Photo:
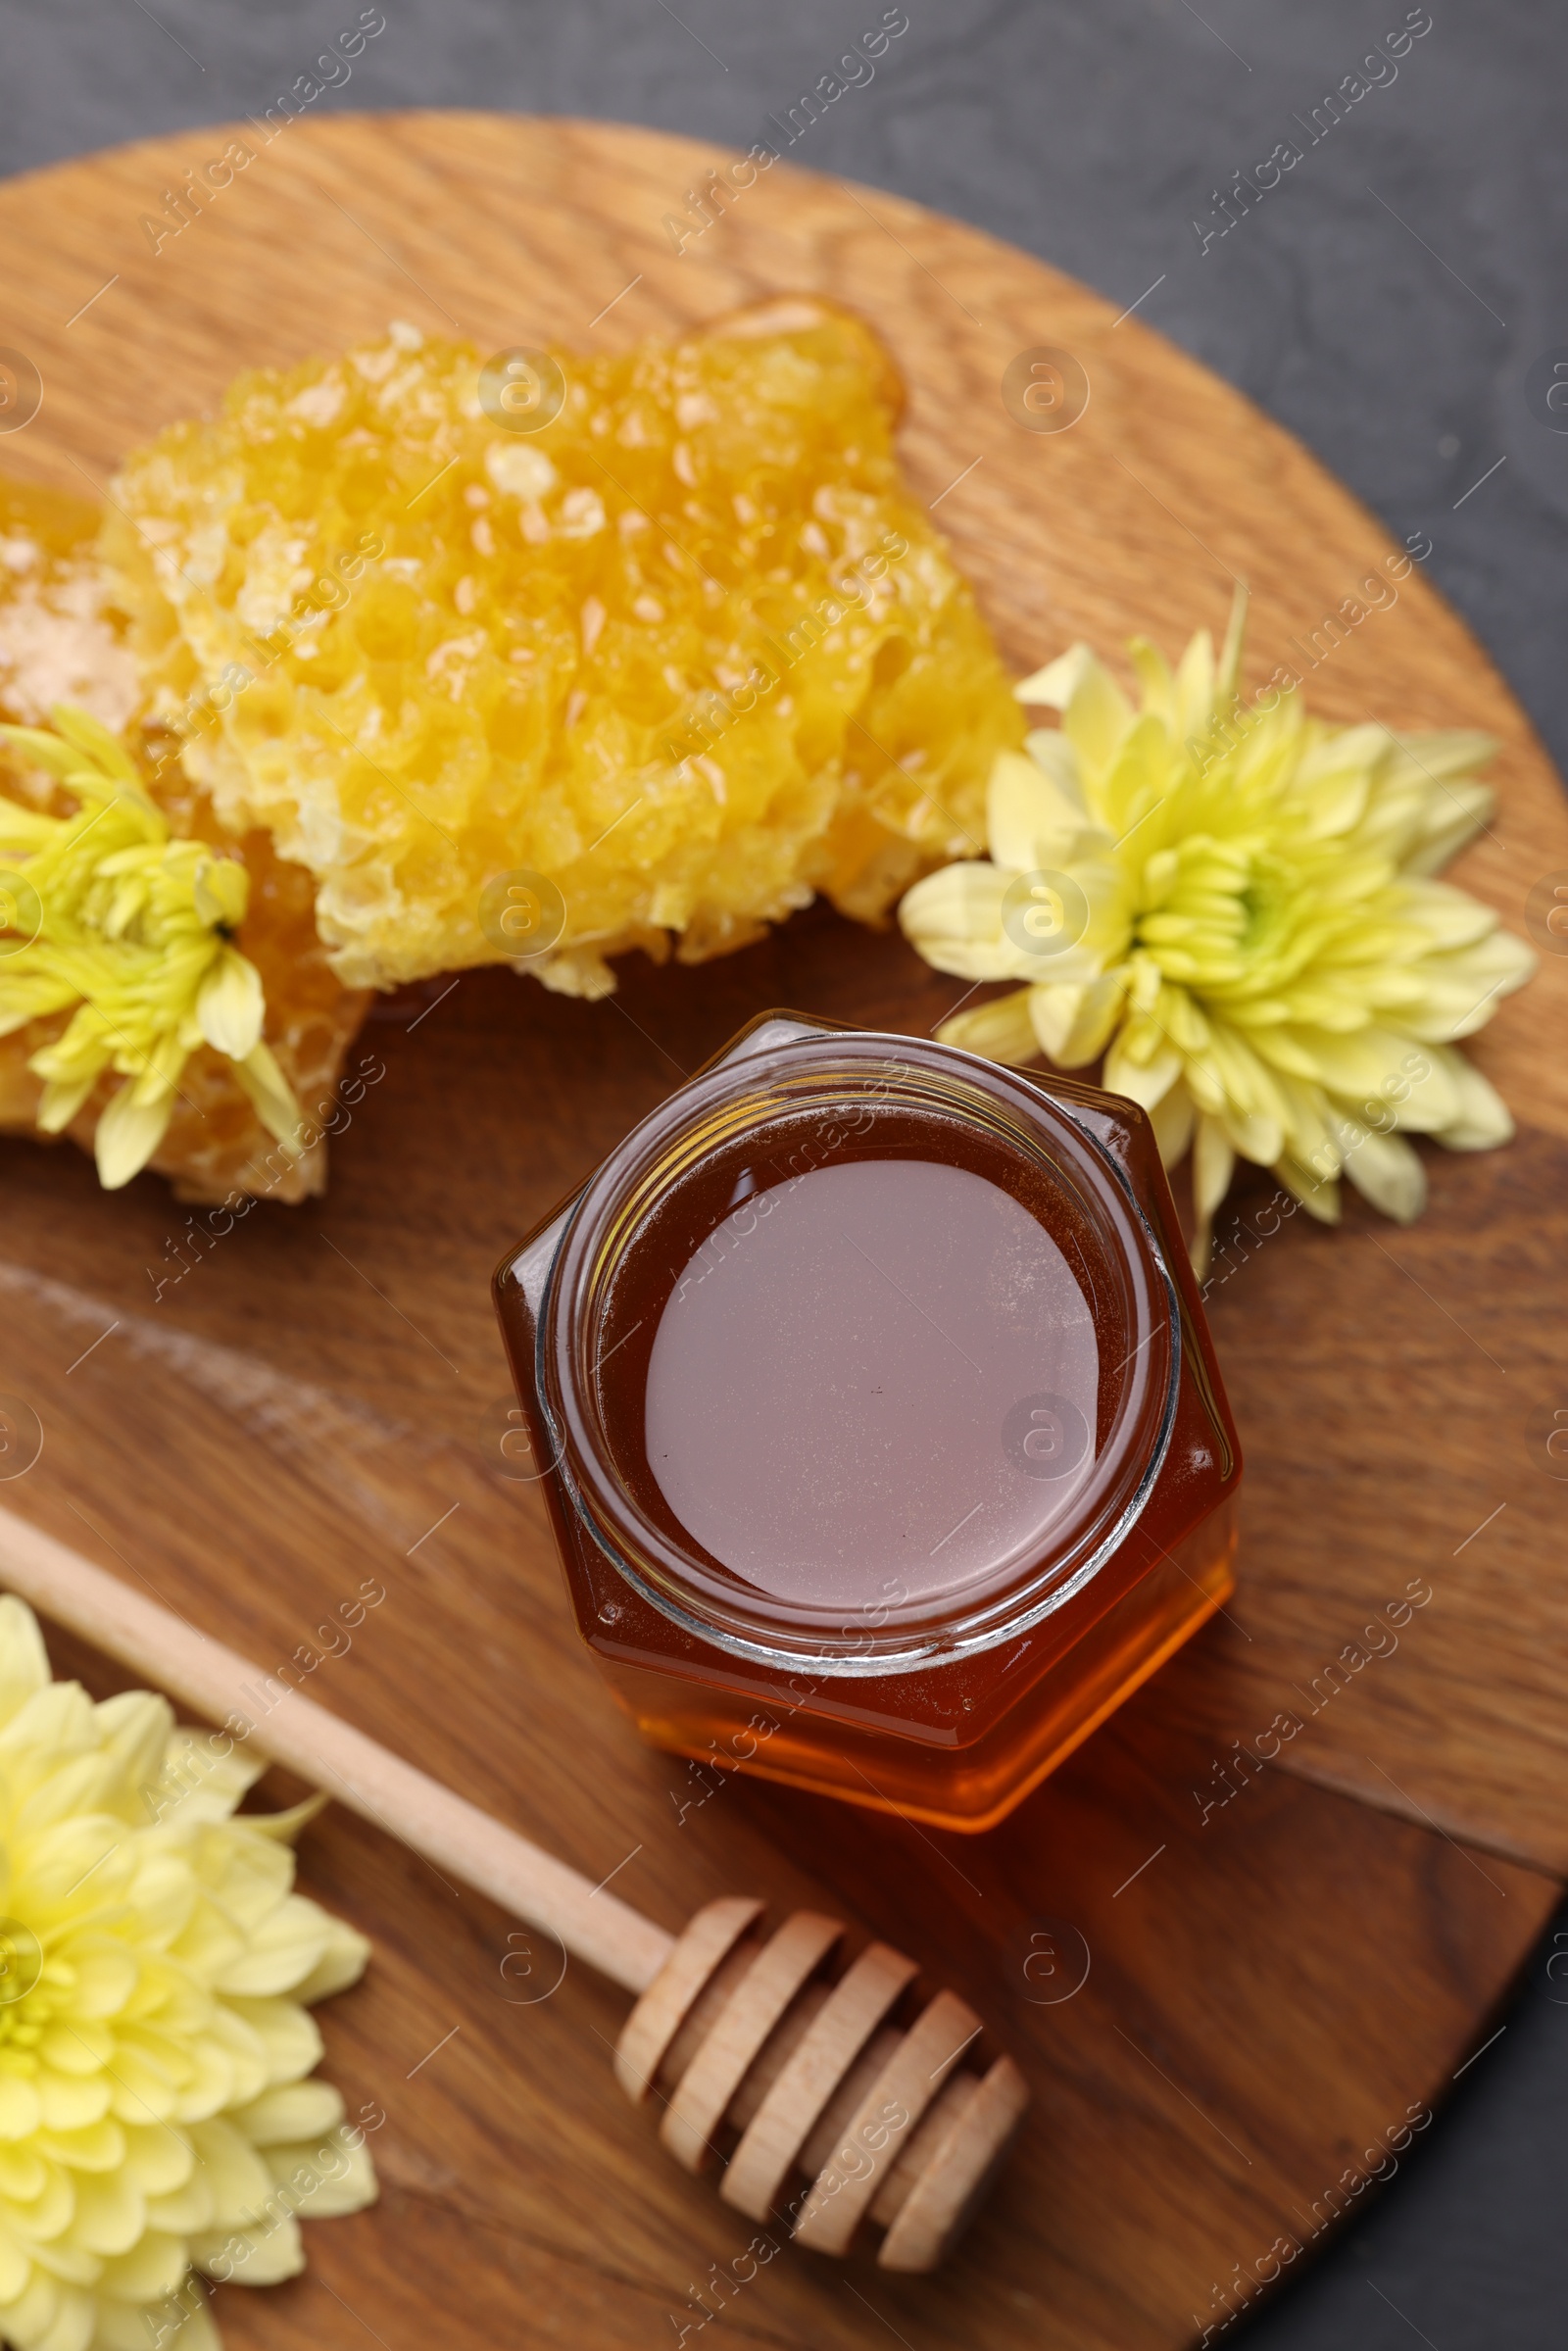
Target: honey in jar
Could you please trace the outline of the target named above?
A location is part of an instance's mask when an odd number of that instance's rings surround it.
[[[1137,1105],[1064,1078],[1016,1072],[937,1044],[770,1013],[659,1107],[498,1270],[497,1305],[581,1633],[645,1738],[667,1750],[962,1831],[994,1826],[1223,1601],[1232,1588],[1238,1444],[1151,1128]]]

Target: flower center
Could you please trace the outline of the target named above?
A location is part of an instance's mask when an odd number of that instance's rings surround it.
[[[1282,910],[1289,902],[1288,887],[1275,859],[1254,857],[1250,861],[1246,881],[1236,895],[1245,919],[1240,941],[1243,953],[1255,953],[1277,928]]]

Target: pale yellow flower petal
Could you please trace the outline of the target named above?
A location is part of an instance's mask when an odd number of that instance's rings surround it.
[[[31,2266],[22,2246],[8,2229],[0,2228],[0,2325],[4,2325],[26,2286],[31,2273]]]
[[[1032,757],[1022,753],[1002,751],[996,757],[988,789],[988,839],[996,866],[1019,873],[1061,869],[1073,856],[1084,828],[1084,813],[1053,781]]]
[[[119,737],[84,710],[66,704],[55,704],[49,715],[58,734],[92,765],[101,769],[108,778],[137,794],[141,791],[140,775]],[[74,767],[78,772],[83,761],[79,755]]]
[[[136,1964],[136,1954],[115,1935],[74,1935],[65,1945],[67,1966],[71,1969],[71,1989],[60,2002],[74,2029],[123,2015],[141,1978],[141,1969]],[[117,2126],[108,2134],[117,2150],[107,2161],[122,2162],[125,2136]],[[78,2149],[73,2152],[72,2163],[86,2163],[90,2160]]]
[[[906,895],[898,911],[902,928],[917,950],[935,968],[976,981],[1030,977],[1037,971],[1039,959],[1019,949],[1003,929],[1003,901],[1017,876],[986,861],[965,861],[945,868],[916,883]]]
[[[61,781],[72,780],[85,764],[82,753],[61,735],[37,728],[8,725],[0,726],[0,739],[10,744],[27,759],[33,762]]]
[[[1117,1039],[1104,1058],[1103,1082],[1107,1091],[1127,1097],[1151,1111],[1182,1074],[1183,1065],[1181,1055],[1168,1046],[1155,1050],[1148,1059],[1135,1059],[1122,1039]]]
[[[1490,787],[1473,782],[1447,785],[1441,801],[1425,806],[1418,814],[1415,841],[1404,860],[1404,870],[1417,875],[1430,875],[1440,870],[1489,820],[1494,811],[1495,796]]]
[[[1020,990],[955,1014],[938,1027],[938,1040],[1003,1063],[1017,1065],[1035,1056],[1040,1048],[1030,1018],[1030,991]]]
[[[313,1970],[292,1987],[292,1998],[307,2007],[347,1988],[359,1981],[372,1953],[369,1939],[341,1920],[323,1912],[326,1923],[326,1942]]]
[[[270,1839],[256,1836],[244,1821],[234,1823],[234,1833],[210,1851],[215,1858],[204,1858],[203,1879],[211,1897],[225,1919],[250,1939],[273,1917],[292,1886],[293,1872],[291,1856]]]
[[[1246,582],[1237,579],[1234,589],[1231,612],[1216,672],[1215,687],[1216,705],[1227,709],[1237,695],[1241,680],[1242,656],[1250,605],[1250,590]]]
[[[68,1127],[91,1092],[108,1059],[106,1053],[99,1066],[68,1080],[48,1080],[35,1114],[35,1124],[39,1132],[47,1134],[61,1133]],[[28,1012],[23,1015],[24,1019],[32,1015]]]
[[[168,1102],[172,1108],[174,1087],[189,1047],[177,1028],[170,1028],[158,1037],[145,1056],[133,1051],[117,1052],[114,1057],[115,1067],[131,1076],[130,1099],[138,1108],[160,1108]]]
[[[1446,1071],[1454,1099],[1454,1112],[1446,1124],[1435,1130],[1436,1140],[1449,1150],[1474,1151],[1493,1149],[1512,1139],[1515,1124],[1502,1099],[1482,1072],[1457,1053],[1438,1049],[1444,1055]]]
[[[1030,990],[1024,1003],[1032,1040],[1032,1050],[1042,1050],[1060,1066],[1073,1066],[1065,1059],[1064,1049],[1078,1022],[1089,991],[1085,985],[1056,983],[1038,986]]]
[[[1472,777],[1495,756],[1498,746],[1496,738],[1479,729],[1448,729],[1422,733],[1398,733],[1395,738],[1399,753],[1419,770],[1423,780],[1452,786]],[[1442,815],[1442,796],[1431,796],[1435,813]]]
[[[150,2084],[147,2067],[136,2065],[134,2053],[118,2046],[115,2056],[125,2059],[122,2079],[115,2089],[103,2074],[72,2078],[47,2065],[41,2065],[35,2082],[43,2127],[57,2131],[70,2131],[100,2120],[122,2095],[128,2101],[131,2095],[130,2078],[139,2073],[143,2085],[161,2092],[163,2083]]]
[[[1494,909],[1454,886],[1426,878],[1405,878],[1402,891],[1409,911],[1417,917],[1421,929],[1430,943],[1428,954],[1440,955],[1471,946],[1498,931],[1498,919]]]
[[[1031,1013],[1041,1045],[1061,1067],[1074,1069],[1098,1058],[1103,1052],[1122,1012],[1127,993],[1127,972],[1120,968],[1080,987],[1059,982],[1031,991]],[[1051,1042],[1046,1033],[1048,1027],[1056,1041]]]
[[[342,2122],[344,2109],[341,2095],[331,2083],[314,2080],[272,2088],[247,2106],[236,2110],[231,2120],[258,2149],[291,2145],[310,2138],[322,2138]]]
[[[123,2172],[142,2194],[146,2193],[127,2161],[127,2136],[122,2127],[109,2118],[95,2125],[73,2132],[39,2131],[33,2142],[33,2150],[74,2172]],[[34,2187],[26,2200],[40,2192],[40,2187]]]
[[[1140,637],[1130,641],[1128,651],[1138,683],[1143,709],[1160,718],[1169,733],[1178,733],[1178,702],[1175,678],[1163,656],[1146,639]]]
[[[266,2056],[270,2083],[292,2082],[308,2074],[320,2059],[323,2050],[319,2030],[307,2010],[291,2000],[236,1997],[229,2004],[260,2035]]]
[[[195,2157],[187,2137],[177,2131],[147,2124],[122,2124],[126,2150],[124,2159],[126,2171],[148,2197],[172,2193],[183,2186],[196,2173]]]
[[[189,1926],[197,1905],[198,1891],[189,1865],[175,1853],[161,1853],[151,1839],[139,1857],[131,1897],[138,1936],[148,1949],[170,1949]]]
[[[1417,1003],[1401,1016],[1411,1035],[1438,1043],[1456,1042],[1486,1026],[1501,998],[1523,986],[1538,966],[1534,953],[1512,934],[1499,928],[1458,953],[1431,957],[1413,969],[1421,991]]]
[[[1236,1153],[1261,1166],[1271,1166],[1283,1151],[1285,1140],[1282,1124],[1278,1119],[1257,1113],[1246,1113],[1227,1107],[1219,1122]]]
[[[94,1139],[95,1155],[100,1182],[105,1190],[122,1188],[140,1172],[159,1147],[167,1131],[173,1108],[172,1095],[157,1103],[145,1106],[134,1103],[132,1087],[122,1084],[109,1101],[99,1118]]]
[[[1276,1163],[1273,1171],[1285,1187],[1315,1219],[1330,1226],[1341,1220],[1340,1189],[1337,1180],[1321,1178],[1313,1169],[1297,1161],[1287,1154]]]
[[[215,1751],[211,1736],[180,1728],[171,1731],[157,1768],[148,1774],[146,1785],[154,1803],[146,1808],[149,1816],[188,1823],[226,1820],[266,1768],[266,1760],[235,1741],[225,1753]],[[255,1816],[257,1826],[271,1816]]]
[[[1193,1141],[1196,1122],[1196,1106],[1185,1083],[1177,1082],[1160,1100],[1150,1114],[1162,1162],[1168,1169],[1179,1163]]]
[[[1337,1037],[1320,1030],[1297,1032],[1310,1051],[1323,1085],[1351,1115],[1369,1115],[1382,1101],[1396,1105],[1397,1125],[1416,1132],[1436,1132],[1457,1115],[1457,1101],[1440,1047],[1413,1048],[1409,1039],[1391,1030],[1370,1026],[1350,1037]]]
[[[44,2185],[40,2195],[24,2208],[15,2208],[4,2216],[9,2227],[31,2242],[34,2259],[42,2261],[55,2276],[73,2283],[94,2284],[102,2269],[100,2257],[72,2241],[69,2231],[74,2209],[74,2184],[58,2167],[46,2165]]]
[[[235,1074],[254,1104],[263,1123],[278,1142],[290,1149],[301,1149],[298,1138],[302,1122],[300,1107],[272,1053],[265,1043],[257,1043],[243,1060],[234,1064]]]
[[[260,2035],[236,2014],[232,2003],[225,2001],[214,2002],[201,2045],[216,2041],[221,2046],[231,2081],[231,2100],[234,2105],[245,2105],[262,2093],[269,2083],[270,2072],[266,2049]]]
[[[188,2125],[188,2135],[213,2194],[216,2228],[239,2227],[254,2221],[266,2204],[272,2182],[264,2161],[239,2127],[224,2119],[212,2119]]]
[[[1194,634],[1184,652],[1174,678],[1175,702],[1174,725],[1171,730],[1180,742],[1200,734],[1208,721],[1213,708],[1216,670],[1212,639],[1205,629]]]
[[[1108,672],[1092,658],[1083,664],[1073,684],[1071,697],[1063,709],[1062,729],[1081,762],[1092,768],[1108,768],[1133,719],[1132,709]]]
[[[106,2264],[101,2275],[101,2289],[113,2299],[153,2302],[177,2292],[186,2271],[186,2247],[181,2237],[155,2230],[147,2230],[133,2250]]]
[[[101,1812],[117,1779],[113,1758],[99,1753],[73,1756],[39,1779],[16,1809],[13,1818],[14,1835],[27,1839],[82,1814]]]
[[[96,2329],[97,2297],[74,2291],[66,2286],[61,2289],[56,2318],[49,2329],[36,2343],[33,2351],[89,2351]]]
[[[306,2263],[299,2224],[290,2213],[281,2213],[276,2219],[264,2221],[252,2228],[233,2230],[224,2236],[220,2247],[210,2238],[195,2239],[192,2249],[198,2268],[211,2268],[224,2251],[233,2264],[228,2280],[237,2286],[258,2287],[277,2283],[302,2273]],[[230,2251],[231,2239],[239,2240]]]
[[[255,1997],[290,1990],[311,1973],[326,1946],[325,1915],[304,1898],[292,1895],[252,1932],[245,1957],[221,1971],[215,1988]]]
[[[286,2187],[297,2212],[305,2219],[339,2218],[366,2208],[376,2200],[378,2185],[365,2145],[347,2146],[336,2136],[323,2143],[318,2139],[268,2148],[265,2158],[279,2187]]]
[[[24,2275],[15,2293],[9,2290],[17,2275],[20,2250],[6,2232],[0,2230],[0,2290],[5,2294],[0,2306],[0,2331],[7,2342],[23,2347],[23,2351],[36,2351],[36,2347],[47,2342],[58,2320],[63,2299],[60,2287],[44,2273],[21,2258],[20,2266]],[[83,2298],[89,2341],[94,2321],[94,2307]]]
[[[9,2073],[0,2072],[0,2141],[27,2141],[38,2131],[42,2118],[42,2107],[38,2091],[32,2081],[24,2081]]]
[[[117,2052],[117,2036],[99,2021],[82,2018],[45,2026],[36,2044],[36,2054],[42,2066],[69,2078],[96,2081]],[[69,2127],[50,2121],[50,2136],[75,2135]]]
[[[220,2338],[208,2302],[205,2298],[194,2297],[175,2330],[164,2339],[158,2351],[221,2351]],[[144,2310],[141,2314],[143,2329],[143,2340],[136,2345],[126,2344],[123,2351],[145,2351],[145,2334],[146,2315]]]
[[[1404,1225],[1414,1220],[1426,1203],[1427,1185],[1424,1165],[1416,1149],[1396,1133],[1380,1132],[1347,1121],[1342,1137],[1344,1174],[1378,1211]]]
[[[99,2177],[77,2176],[74,2194],[74,2212],[72,2226],[74,2241],[86,2250],[106,2257],[123,2255],[138,2243],[147,2226],[145,2199],[123,2173]]]
[[[1088,645],[1078,643],[1054,661],[1032,673],[1013,688],[1016,698],[1027,705],[1064,710],[1072,699],[1087,670],[1095,666],[1095,659]]]
[[[0,1597],[0,1728],[9,1723],[24,1703],[49,1682],[49,1662],[37,1621],[30,1607],[9,1592]]]
[[[1200,1224],[1208,1224],[1229,1188],[1237,1154],[1221,1120],[1204,1114],[1198,1118],[1194,1149],[1193,1180],[1195,1205]]]
[[[326,1792],[320,1791],[280,1812],[262,1816],[246,1816],[248,1821],[254,1821],[256,1833],[274,1842],[293,1844],[305,1828],[319,1815],[330,1799]]]
[[[181,2125],[205,2122],[231,2107],[248,2093],[254,2094],[263,2076],[259,2066],[241,2080],[232,2054],[217,2034],[192,2033],[181,2052],[184,2063],[176,2099],[172,2110],[173,2120]]]
[[[196,1016],[204,1039],[218,1051],[238,1061],[246,1059],[260,1042],[265,1004],[262,980],[254,964],[236,949],[226,946],[215,960],[196,996]]]
[[[101,2294],[95,2297],[97,2327],[91,2351],[221,2351],[220,2341],[207,2299],[207,2290],[187,2280],[183,2288],[152,2305],[115,2301]]]
[[[103,1702],[96,1709],[96,1731],[107,1752],[115,1759],[130,1789],[137,1790],[158,1772],[171,1733],[173,1713],[167,1700],[152,1692],[129,1690]],[[137,1806],[134,1816],[139,1827],[149,1817],[144,1807]]]
[[[14,1790],[30,1789],[65,1758],[85,1753],[93,1744],[94,1708],[79,1685],[49,1681],[35,1690],[0,1733],[0,1748]]]
[[[147,2215],[149,2224],[163,2230],[187,2237],[210,2229],[213,2219],[213,2197],[204,2174],[197,2170],[182,2187],[147,2199]]]
[[[237,926],[247,911],[250,892],[248,871],[236,859],[225,857],[212,857],[197,868],[193,883],[193,904],[202,920],[211,926],[231,929]]]
[[[0,2194],[11,2205],[35,2203],[44,2191],[48,2177],[45,2155],[45,2134],[39,2133],[25,2145],[10,2142],[0,2145]]]
[[[1075,753],[1060,728],[1054,727],[1033,729],[1025,736],[1025,749],[1032,761],[1043,773],[1056,801],[1073,812],[1081,826],[1092,824],[1086,805]]]

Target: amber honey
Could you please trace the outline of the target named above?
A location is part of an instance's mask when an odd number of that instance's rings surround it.
[[[580,1628],[616,1694],[651,1741],[675,1752],[958,1829],[991,1827],[1222,1602],[1231,1588],[1239,1450],[1148,1121],[1134,1105],[1065,1079],[1026,1076],[943,1046],[770,1014],[662,1105],[497,1273],[498,1307]]]

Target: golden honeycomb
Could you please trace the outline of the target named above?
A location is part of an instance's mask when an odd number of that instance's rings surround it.
[[[122,468],[101,543],[157,714],[184,737],[184,763],[231,833],[262,827],[315,878],[317,921],[336,975],[353,987],[392,984],[519,954],[496,907],[509,876],[542,877],[555,918],[531,966],[553,987],[596,996],[614,984],[604,957],[634,946],[695,961],[743,944],[822,889],[845,911],[875,920],[916,873],[976,847],[994,752],[1021,741],[1022,719],[966,582],[899,473],[892,440],[903,393],[885,351],[863,322],[825,304],[794,297],[619,356],[538,355],[511,378],[466,344],[425,340],[409,325],[337,358],[240,375],[214,419],[174,424]]]
[[[144,693],[125,644],[125,620],[106,600],[95,549],[99,512],[75,499],[0,479],[0,718],[37,725],[57,699],[80,705],[126,737],[176,832],[237,846],[251,876],[249,906],[235,942],[257,966],[265,986],[268,1038],[309,1119],[318,1129],[329,1115],[345,1054],[365,1016],[368,996],[346,989],[330,970],[315,926],[312,878],[280,858],[265,830],[253,830],[236,845],[220,824],[205,794],[181,769],[173,737],[135,723]],[[188,1201],[220,1201],[233,1191],[292,1202],[325,1186],[325,1142],[318,1140],[293,1161],[277,1150],[224,1057],[204,1045],[184,1063],[174,1116],[151,1165],[173,1180],[176,1196]],[[31,1053],[64,1031],[71,1013],[59,1012],[0,1037],[0,1130],[31,1132],[43,1083],[25,1066]],[[0,746],[0,792],[64,816],[75,805]],[[98,1116],[112,1085],[106,1079],[67,1131],[90,1154]]]

